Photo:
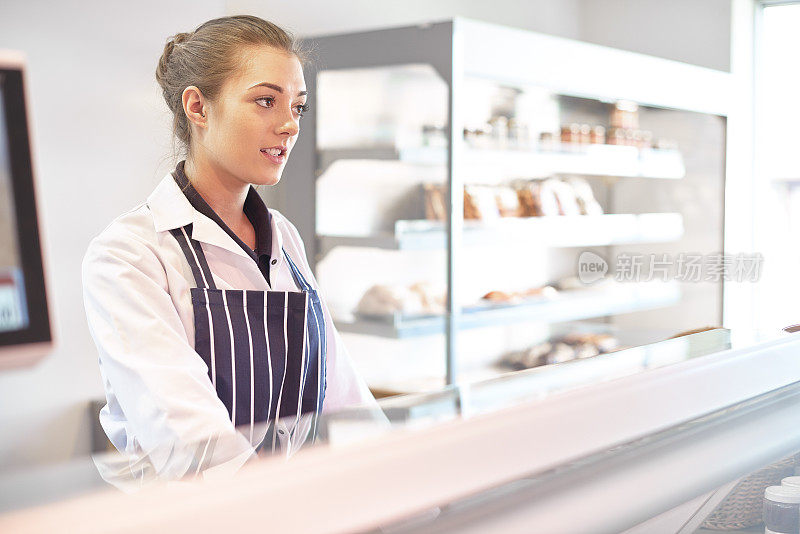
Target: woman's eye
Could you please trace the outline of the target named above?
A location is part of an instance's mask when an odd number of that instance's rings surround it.
[[[256,102],[267,102],[267,104],[258,104],[264,107],[271,107],[274,103],[274,98],[272,97],[262,97],[257,99],[256,98]]]
[[[298,111],[299,116],[302,117],[309,110],[309,106],[306,104],[299,104],[301,105],[296,105],[295,107]]]

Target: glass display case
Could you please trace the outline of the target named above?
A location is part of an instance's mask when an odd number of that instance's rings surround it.
[[[210,449],[223,450],[224,440],[176,446],[171,451],[192,451],[178,462],[184,469],[154,471],[150,462],[108,454],[25,472],[0,473],[0,531],[38,532],[57,524],[70,524],[82,532],[125,532],[215,528],[248,529],[262,524],[266,512],[273,528],[329,532],[505,532],[534,530],[548,532],[679,532],[687,534],[749,518],[743,528],[760,529],[758,514],[765,488],[794,473],[796,452],[800,451],[800,371],[795,361],[800,342],[798,334],[768,334],[755,344],[738,344],[726,329],[715,329],[589,358],[510,373],[487,380],[448,386],[439,391],[381,399],[381,415],[358,408],[324,413],[319,422],[320,433],[287,456],[262,450],[255,456],[212,466]],[[136,498],[102,487],[101,476]],[[318,513],[298,515],[310,506]]]
[[[298,142],[300,164],[287,168],[286,187],[313,189],[315,211],[296,212],[315,261],[314,269],[346,345],[376,395],[425,391],[450,383],[489,377],[512,370],[571,360],[670,337],[682,331],[722,325],[723,283],[734,275],[732,261],[723,254],[726,119],[728,74],[617,50],[464,19],[443,23],[317,38],[314,45],[321,57],[305,72],[313,97],[305,125],[315,133]]]

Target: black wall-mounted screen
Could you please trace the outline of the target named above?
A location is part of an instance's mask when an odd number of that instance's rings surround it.
[[[22,71],[0,65],[0,356],[11,346],[52,341],[45,287],[31,158],[30,139]]]

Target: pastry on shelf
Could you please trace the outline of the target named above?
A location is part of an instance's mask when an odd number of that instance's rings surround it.
[[[500,362],[502,365],[517,370],[564,362],[574,359],[575,355],[574,349],[565,343],[553,342],[543,342],[521,351],[514,351],[503,356]]]
[[[447,189],[445,184],[432,184],[428,183],[423,185],[425,203],[425,213],[426,219],[430,220],[443,221],[447,219]],[[483,218],[479,203],[474,197],[477,193],[469,191],[465,186],[464,195],[464,212],[463,216],[465,220],[477,220]]]
[[[566,181],[556,178],[550,178],[545,180],[517,181],[511,185],[493,186],[473,184],[465,185],[463,197],[465,220],[494,220],[501,217],[531,217],[561,215],[599,215],[604,212],[595,198],[588,182],[581,178],[573,177]],[[447,220],[447,190],[445,184],[423,184],[426,219],[431,220]]]
[[[542,202],[540,192],[540,183],[535,181],[516,182],[515,188],[520,208],[520,216],[525,217],[537,217],[543,215]]]
[[[481,299],[492,302],[499,303],[515,304],[523,301],[523,299],[535,297],[546,298],[552,298],[556,296],[558,292],[553,286],[543,286],[541,287],[536,287],[520,291],[491,291],[482,296]]]
[[[443,293],[434,289],[431,284],[424,282],[419,282],[409,287],[398,285],[386,285],[378,284],[371,287],[365,292],[356,307],[355,312],[360,315],[385,317],[397,313],[405,315],[427,315],[444,313],[445,307],[445,298]]]
[[[588,358],[616,350],[618,346],[618,341],[613,335],[601,333],[571,333],[566,335],[554,338],[523,350],[510,352],[501,358],[500,364],[513,369],[518,370],[545,365],[549,365],[579,359]]]
[[[464,220],[477,220],[482,219],[480,210],[478,206],[477,200],[474,198],[472,193],[465,187],[464,195],[463,199],[464,205],[464,209],[463,216]]]
[[[486,300],[491,302],[500,303],[517,303],[521,301],[521,297],[515,293],[510,292],[498,291],[490,291],[481,297],[482,300]]]
[[[373,286],[367,290],[360,300],[356,308],[356,312],[362,315],[377,316],[385,316],[399,312],[410,315],[423,313],[423,302],[420,294],[402,286],[378,285]]]
[[[545,356],[546,360],[546,364],[550,365],[553,364],[561,363],[575,359],[576,355],[575,349],[566,343],[558,342],[553,345],[552,350]]]
[[[427,282],[417,282],[409,287],[409,291],[416,293],[421,299],[423,308],[426,313],[435,314],[441,314],[445,313],[446,305],[445,292],[436,288],[431,284]]]
[[[552,286],[546,285],[547,286],[536,287],[525,290],[519,293],[522,297],[532,297],[553,298],[558,295],[558,290]]]
[[[603,209],[595,198],[590,185],[585,179],[578,177],[570,177],[565,182],[572,187],[581,214],[586,215],[603,215]]]
[[[557,184],[558,180],[552,179],[548,179],[539,183],[538,189],[540,212],[541,216],[548,216],[563,215],[561,205],[557,193],[558,186]]]
[[[443,184],[423,184],[424,195],[425,199],[425,211],[427,220],[445,220],[447,216],[447,211],[445,197],[445,190]]]
[[[495,220],[501,216],[494,187],[479,185],[466,185],[464,192],[464,219]]]
[[[581,214],[581,212],[576,194],[573,188],[567,183],[559,179],[553,178],[545,180],[542,184],[542,190],[547,189],[551,191],[556,200],[558,207],[558,214],[572,216]]]
[[[501,217],[518,217],[522,216],[523,212],[517,192],[511,186],[499,186],[495,188],[495,198],[499,213]]]
[[[670,337],[669,339],[672,339],[685,336],[707,331],[723,328],[722,326],[704,326],[706,327],[701,327],[693,329],[680,332]]]
[[[587,345],[593,345],[601,353],[610,352],[618,348],[618,340],[613,336],[609,334],[597,333],[570,333],[559,338],[565,343],[576,346]]]
[[[601,353],[598,347],[590,343],[584,343],[580,344],[572,345],[574,352],[574,359],[582,359],[599,355]]]
[[[504,356],[500,363],[506,366],[518,370],[540,366],[546,364],[546,356],[552,349],[552,345],[547,342],[536,345],[530,348],[520,351],[515,351]]]

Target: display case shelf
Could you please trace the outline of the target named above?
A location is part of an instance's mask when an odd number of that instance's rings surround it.
[[[526,321],[538,321],[552,323],[607,316],[668,306],[680,301],[680,289],[675,282],[643,282],[639,283],[610,283],[605,287],[565,291],[552,298],[532,298],[520,304],[489,304],[465,307],[459,319],[459,327],[463,329],[497,326]],[[369,318],[358,316],[334,318],[337,328],[344,332],[394,338],[398,339],[444,333],[445,319],[440,315],[405,317],[401,313],[383,318]]]
[[[465,148],[463,155],[464,180],[483,179],[487,176],[504,179],[545,177],[557,174],[596,176],[677,179],[683,178],[686,172],[681,152],[673,149],[640,149],[635,147],[597,144],[593,145],[556,144],[552,148],[522,149]],[[402,148],[377,146],[375,147],[319,150],[319,168],[321,173],[337,159],[373,159],[396,160],[416,165],[445,165],[447,161],[447,147],[428,147]]]
[[[680,239],[684,233],[683,219],[681,213],[646,213],[642,214],[617,214],[570,216],[551,216],[518,218],[506,217],[491,221],[465,221],[463,240],[464,246],[482,246],[490,244],[524,241],[531,244],[554,247],[604,246],[643,243],[670,242]],[[395,222],[395,232],[368,236],[319,235],[320,252],[323,256],[336,246],[361,247],[370,247],[394,250],[428,250],[443,249],[446,245],[444,222],[423,220],[412,221],[401,220]]]

